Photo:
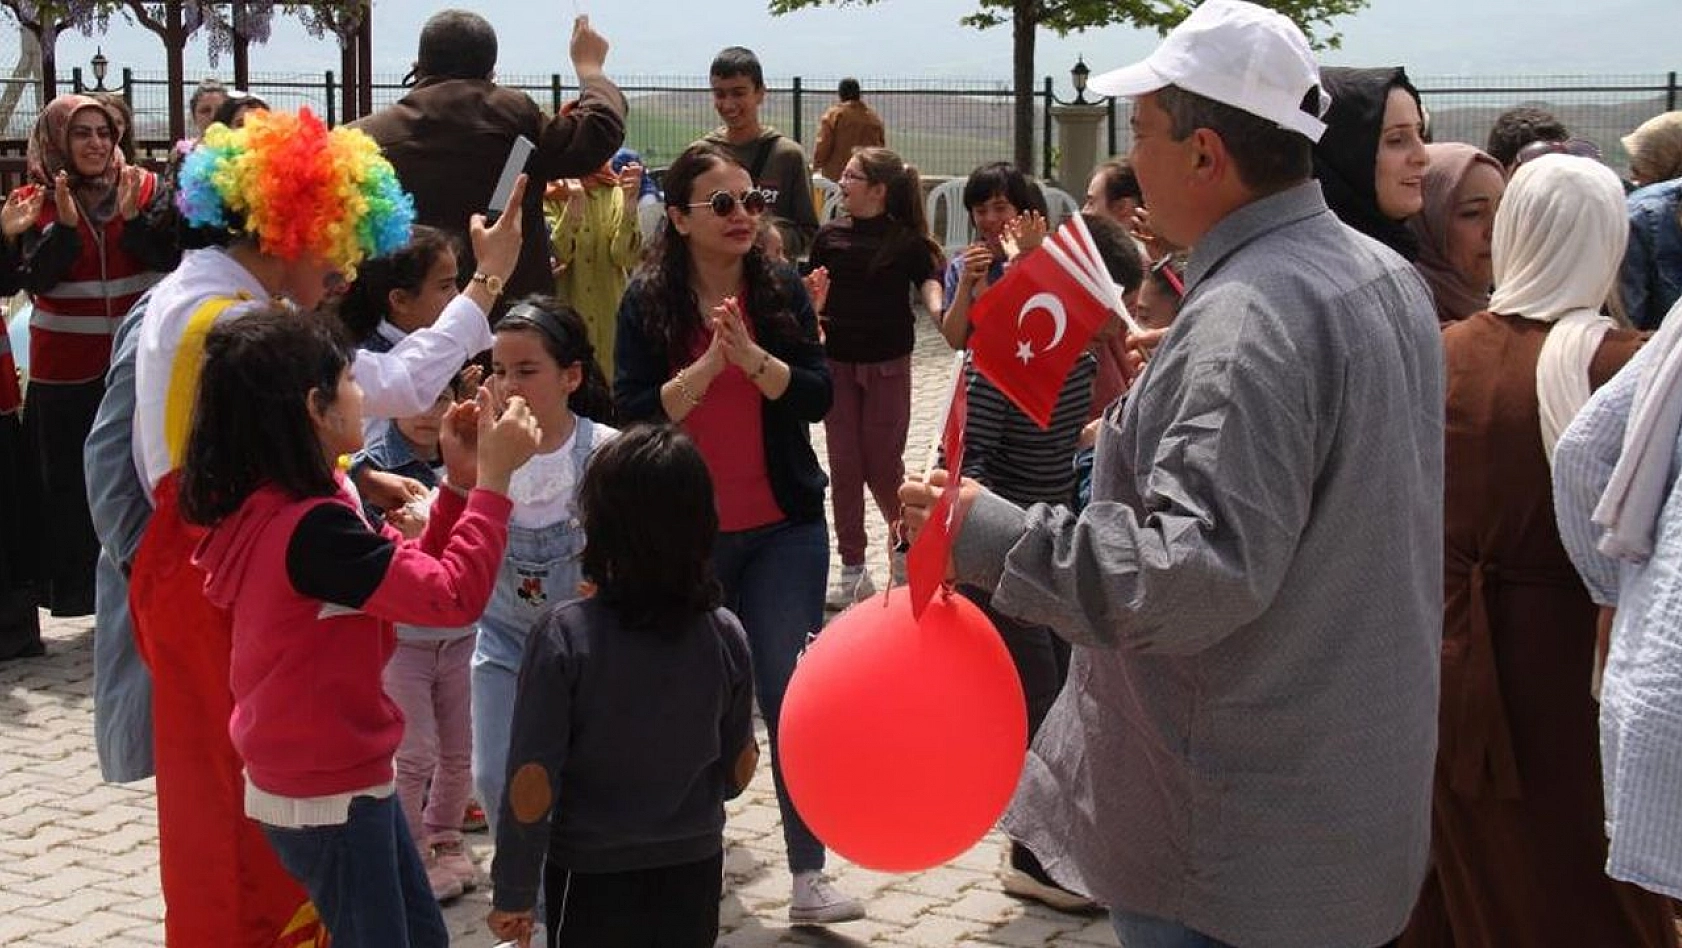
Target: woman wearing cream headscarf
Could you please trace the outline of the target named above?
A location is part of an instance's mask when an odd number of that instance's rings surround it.
[[[1440,322],[1447,325],[1487,308],[1493,278],[1491,249],[1494,218],[1505,186],[1504,170],[1495,159],[1473,146],[1460,143],[1435,143],[1424,146],[1430,161],[1423,175],[1423,209],[1405,222],[1420,247],[1415,265],[1432,290]]]
[[[1607,877],[1596,706],[1590,692],[1598,611],[1566,555],[1555,524],[1550,473],[1553,446],[1572,413],[1638,349],[1640,336],[1614,327],[1598,310],[1612,289],[1626,233],[1621,184],[1610,170],[1589,159],[1550,154],[1518,169],[1496,215],[1493,238],[1494,292],[1487,310],[1446,328],[1445,596],[1439,757],[1433,793],[1433,868],[1401,945],[1465,948],[1547,948],[1560,945],[1675,946],[1676,935],[1665,900]]]
[[[1638,189],[1627,198],[1630,236],[1620,278],[1621,301],[1638,329],[1656,329],[1672,305],[1682,296],[1682,111],[1670,111],[1649,120],[1621,140],[1630,156],[1630,175]]]

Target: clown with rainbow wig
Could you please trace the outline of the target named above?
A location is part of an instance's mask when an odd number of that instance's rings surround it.
[[[414,204],[371,138],[350,128],[331,129],[307,109],[295,113],[257,111],[237,130],[214,124],[182,161],[175,201],[184,221],[213,246],[187,253],[180,267],[141,300],[120,328],[108,390],[87,449],[88,469],[111,475],[93,514],[133,538],[130,557],[106,547],[128,577],[135,646],[146,667],[117,668],[115,673],[142,676],[150,669],[166,939],[171,948],[301,948],[326,945],[326,931],[303,891],[281,867],[257,823],[246,817],[249,791],[230,739],[229,654],[232,618],[205,601],[202,574],[189,559],[203,531],[184,522],[177,508],[178,473],[197,389],[205,335],[217,321],[237,318],[252,305],[281,299],[303,309],[318,306],[332,281],[350,278],[362,260],[392,252],[408,242]],[[370,417],[402,417],[425,411],[466,360],[491,346],[487,313],[496,300],[482,280],[451,301],[433,327],[413,333],[387,354],[359,351],[352,370]],[[520,215],[505,215],[494,229],[475,218],[470,231],[482,272],[502,278],[512,271],[520,249]],[[144,711],[127,708],[128,726],[140,730]]]

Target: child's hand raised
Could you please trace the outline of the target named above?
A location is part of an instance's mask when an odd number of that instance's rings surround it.
[[[1008,261],[1012,261],[1021,255],[1039,248],[1045,240],[1048,230],[1047,220],[1038,211],[1030,210],[1006,223],[1000,242]]]
[[[477,451],[480,407],[477,399],[459,401],[447,410],[441,422],[440,445],[446,468],[446,478],[449,485],[461,491],[471,490],[477,484],[478,470]]]
[[[813,305],[814,311],[820,314],[824,311],[830,286],[830,278],[827,267],[820,266],[812,270],[802,279]]]
[[[645,172],[643,166],[636,162],[629,162],[620,171],[618,177],[619,185],[623,192],[624,199],[627,209],[634,210],[639,202]]]
[[[960,286],[967,288],[984,288],[987,283],[988,273],[993,263],[993,253],[985,243],[977,242],[966,247],[961,253],[962,265],[960,272]]]
[[[539,447],[542,432],[524,399],[519,396],[510,397],[505,405],[493,404],[496,400],[488,389],[481,388],[478,397],[478,486],[501,493],[507,493],[512,473],[533,456]]]

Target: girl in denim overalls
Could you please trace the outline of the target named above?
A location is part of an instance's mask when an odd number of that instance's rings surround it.
[[[617,430],[592,419],[611,419],[612,402],[581,317],[573,310],[547,297],[531,297],[516,304],[497,326],[492,353],[493,386],[503,398],[520,394],[530,406],[544,435],[538,453],[514,475],[509,494],[514,503],[506,552],[490,603],[479,623],[471,674],[474,784],[494,831],[501,812],[517,679],[529,630],[549,605],[577,598],[581,576],[579,560],[585,538],[574,509],[574,492],[593,449],[617,435]]]

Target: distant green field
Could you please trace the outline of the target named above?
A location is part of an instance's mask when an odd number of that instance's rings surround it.
[[[882,108],[888,128],[889,145],[926,175],[946,176],[966,174],[979,163],[1010,158],[1009,126],[1001,102],[973,102],[961,96],[929,96],[916,99],[896,99]],[[651,167],[665,166],[690,143],[719,124],[705,92],[686,93],[657,93],[631,97],[626,144],[640,152]],[[762,112],[761,121],[786,133],[792,129],[792,105],[773,97]],[[809,153],[814,143],[821,99],[809,97],[802,115],[803,142]]]

